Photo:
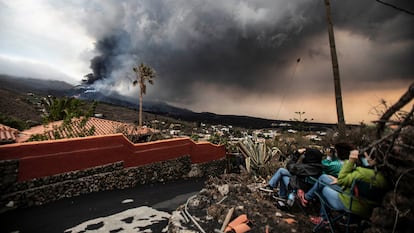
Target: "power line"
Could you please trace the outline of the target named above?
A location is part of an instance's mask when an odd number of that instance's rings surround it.
[[[302,58],[298,58],[296,61],[293,71],[289,80],[290,82],[287,86],[287,87],[284,91],[284,93],[282,97],[282,100],[279,106],[279,108],[276,115],[276,119],[278,119],[280,111],[286,96],[288,91],[290,88],[293,82],[293,78],[294,79],[298,64],[300,63],[301,59]]]
[[[394,5],[380,0],[376,0],[377,2],[387,6],[391,7],[400,11],[402,11],[408,14],[413,15],[414,15],[414,13],[410,11],[399,7]]]

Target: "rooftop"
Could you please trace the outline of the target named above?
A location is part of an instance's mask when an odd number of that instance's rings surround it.
[[[16,129],[6,126],[2,124],[0,124],[0,144],[4,144],[17,142],[16,141],[16,139],[19,133],[20,132]]]
[[[133,124],[125,123],[103,119],[92,117],[88,118],[78,118],[72,119],[70,124],[65,125],[63,120],[52,122],[46,125],[40,125],[20,132],[16,129],[0,124],[0,143],[2,144],[18,142],[26,142],[32,135],[41,135],[49,140],[53,140],[61,138],[71,138],[89,136],[98,136],[119,133],[123,133],[129,135],[147,135],[153,133],[155,130],[145,127],[139,127]]]

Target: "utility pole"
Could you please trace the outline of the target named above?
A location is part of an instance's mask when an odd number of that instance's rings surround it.
[[[343,139],[344,139],[346,135],[345,132],[345,122],[343,110],[342,98],[340,82],[339,67],[338,63],[335,43],[333,26],[331,17],[330,2],[329,0],[325,0],[326,11],[328,26],[329,41],[330,45],[330,49],[332,64],[334,80],[335,94],[337,114],[338,123],[339,137]]]

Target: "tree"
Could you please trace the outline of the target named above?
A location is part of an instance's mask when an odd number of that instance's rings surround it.
[[[83,116],[88,117],[93,116],[95,110],[98,103],[99,102],[95,101],[91,104],[87,104],[87,103],[75,98],[70,98],[66,97],[58,98],[53,96],[43,97],[41,104],[43,108],[43,119],[45,123],[56,121],[60,120],[69,121],[73,118]]]
[[[308,120],[308,118],[302,118],[302,116],[307,112],[299,111],[293,112],[299,116],[300,117],[296,118],[290,119],[290,121],[294,121],[295,125],[297,130],[302,131],[304,130],[304,126],[310,121],[311,121],[315,120],[312,118]],[[309,126],[309,130],[310,132],[310,128]]]
[[[396,103],[387,110],[379,120],[377,126],[377,138],[380,138],[382,135],[382,133],[387,122],[393,115],[407,104],[411,102],[410,101],[414,99],[414,82],[413,82],[408,89],[400,98],[397,103]],[[410,116],[405,116],[408,117]]]
[[[61,98],[57,98],[53,96],[49,96],[42,99],[42,105],[44,109],[44,122],[48,122],[62,120],[69,120],[74,117],[78,117],[85,114],[80,107],[81,103],[82,102],[78,99],[65,97]]]
[[[43,97],[41,104],[43,108],[43,120],[45,124],[45,132],[41,134],[35,134],[30,137],[28,141],[39,141],[64,138],[83,137],[95,135],[95,126],[86,126],[90,116],[93,116],[98,103],[97,101],[92,102],[92,104],[88,104],[88,103],[75,98],[61,97],[63,98],[57,98],[53,96]],[[62,124],[58,126],[54,125],[52,130],[46,128],[48,122],[63,120]],[[74,118],[78,118],[82,116],[84,118],[72,120]]]
[[[132,82],[134,86],[139,85],[140,90],[139,95],[139,127],[143,126],[142,125],[142,101],[143,97],[146,93],[146,81],[147,81],[151,84],[153,84],[153,80],[156,76],[156,73],[154,69],[142,63],[137,67],[133,67],[133,71],[134,71],[136,75],[136,79]]]

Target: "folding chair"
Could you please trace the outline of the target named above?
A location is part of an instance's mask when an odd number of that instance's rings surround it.
[[[307,192],[317,181],[318,183],[318,178],[311,176],[305,176],[307,177],[303,177],[303,181],[305,185],[304,185],[305,187],[308,186],[308,188],[302,191]],[[307,212],[304,208],[300,203],[300,199],[298,195],[296,195],[295,199],[295,203],[301,210],[304,214],[307,214]],[[296,192],[297,194],[297,189]]]
[[[326,216],[331,233],[335,233],[334,224],[341,219],[346,219],[346,232],[348,233],[351,223],[351,218],[357,218],[362,221],[363,217],[359,216],[352,212],[352,206],[354,201],[357,200],[361,203],[367,204],[372,209],[376,206],[380,205],[385,194],[387,190],[381,188],[375,187],[370,183],[358,179],[354,179],[352,183],[351,188],[349,193],[340,190],[334,189],[337,191],[346,195],[350,196],[350,201],[349,205],[346,210],[338,210],[334,209],[324,197],[319,192],[314,192],[320,201],[322,214]],[[321,229],[325,227],[326,223],[325,224],[323,219],[320,223],[313,228],[313,232],[316,232]],[[332,212],[338,212],[336,216],[332,215]],[[358,227],[361,227],[361,221],[358,221]]]

